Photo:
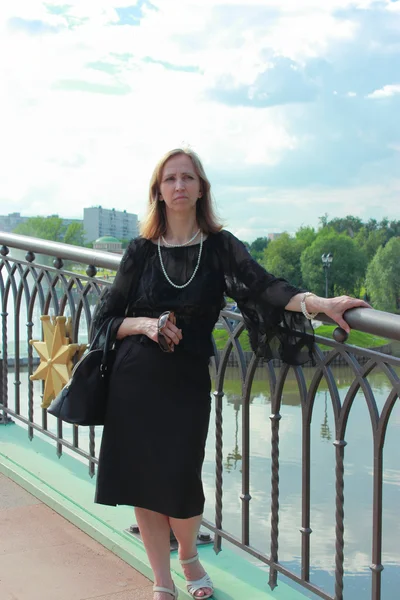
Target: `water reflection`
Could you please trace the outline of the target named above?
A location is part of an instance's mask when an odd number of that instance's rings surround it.
[[[233,404],[233,409],[235,413],[235,445],[233,451],[227,454],[226,461],[224,465],[227,472],[229,472],[233,469],[236,470],[238,463],[242,460],[242,455],[239,448],[239,414],[241,406],[241,398],[236,397],[232,400],[228,400],[228,403]],[[239,468],[239,472],[242,472],[241,468]]]
[[[370,565],[371,561],[373,449],[371,420],[364,395],[358,392],[351,410],[345,438],[347,442],[345,453],[345,584],[349,593],[344,598],[370,599]],[[311,560],[313,581],[333,595],[334,585],[335,551],[335,429],[331,399],[326,381],[322,379],[315,401],[311,427]],[[301,486],[302,434],[302,418],[297,382],[292,372],[284,387],[280,426],[280,530],[279,549],[280,561],[300,574],[302,490]],[[270,527],[270,392],[266,369],[257,369],[250,402],[250,525],[251,545],[268,554]],[[400,521],[398,517],[400,494],[400,450],[398,442],[400,431],[400,408],[398,400],[392,413],[385,443],[384,460],[383,563],[385,567],[382,600],[395,599],[400,581]],[[241,448],[242,442],[241,419],[241,384],[237,368],[227,369],[223,413],[224,474],[223,485],[223,527],[241,538]],[[206,451],[204,478],[207,495],[206,518],[213,520],[215,484],[215,462],[214,423],[212,423]],[[375,395],[380,412],[391,390],[391,384],[383,373],[375,371],[368,378]],[[349,368],[337,367],[333,369],[342,402],[354,378],[354,373]],[[313,370],[305,371],[307,385],[311,381]]]
[[[321,438],[327,440],[325,441],[330,441],[332,438],[331,430],[329,425],[327,405],[328,401],[327,395],[327,391],[325,391],[325,400],[324,417],[323,421],[321,425]]]

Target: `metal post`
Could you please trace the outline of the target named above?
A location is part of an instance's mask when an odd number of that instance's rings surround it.
[[[324,264],[325,278],[325,296],[327,299],[328,295],[328,268],[327,264]]]
[[[2,405],[3,401],[3,369],[5,364],[3,359],[1,357],[0,362],[0,402]],[[14,421],[9,417],[5,411],[0,411],[0,425],[5,425],[14,423]]]
[[[327,299],[328,295],[328,270],[330,267],[333,260],[333,256],[332,252],[327,254],[323,254],[321,257],[325,274],[325,296]]]

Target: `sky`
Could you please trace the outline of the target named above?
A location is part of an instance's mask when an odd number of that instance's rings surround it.
[[[11,0],[0,3],[0,214],[20,212],[25,216],[57,214],[82,219],[84,207],[96,205],[146,215],[149,179],[156,163],[167,150],[185,145],[199,153],[211,183],[217,211],[226,227],[241,238],[250,241],[271,232],[294,231],[302,225],[318,226],[319,217],[327,213],[330,218],[351,214],[363,219],[400,218],[400,0],[104,0]]]

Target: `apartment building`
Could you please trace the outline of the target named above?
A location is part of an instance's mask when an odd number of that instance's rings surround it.
[[[84,208],[84,218],[85,242],[91,242],[105,236],[111,236],[120,239],[132,239],[138,235],[138,219],[137,215],[126,211],[120,211],[113,209],[107,209],[100,206],[95,207]]]

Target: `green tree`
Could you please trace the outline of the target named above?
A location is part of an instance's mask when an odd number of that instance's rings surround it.
[[[399,311],[400,307],[400,237],[393,237],[386,245],[385,247],[381,246],[378,250],[368,267],[366,277],[366,288],[369,295],[371,304],[377,309],[392,312]]]
[[[63,224],[63,220],[56,215],[48,217],[34,217],[30,218],[25,222],[18,225],[14,230],[15,233],[59,242],[63,241],[65,233],[65,225]]]
[[[390,221],[389,226],[390,237],[399,237],[400,235],[400,221]]]
[[[319,217],[320,230],[321,229],[328,226],[329,217],[328,213],[325,213],[323,216]]]
[[[72,222],[68,227],[65,233],[64,237],[63,242],[68,244],[80,246],[84,246],[84,230],[83,223],[79,222]]]
[[[358,217],[349,215],[343,218],[334,218],[327,222],[327,225],[332,228],[338,233],[346,233],[349,237],[353,238],[356,234],[363,226],[362,220]]]
[[[269,239],[266,237],[258,237],[251,243],[249,247],[249,251],[252,257],[256,260],[260,262],[263,258],[264,251],[267,247],[269,243]]]
[[[333,253],[333,261],[328,273],[328,280],[329,284],[328,291],[329,296],[345,294],[359,296],[361,287],[364,280],[367,263],[366,255],[347,234],[339,235],[331,230],[323,235],[319,234],[311,246],[305,249],[301,256],[301,269],[304,286],[321,296],[325,296],[325,275],[321,258],[322,254]]]
[[[84,243],[84,228],[82,222],[74,222],[66,226],[61,218],[56,215],[48,217],[35,217],[29,218],[26,222],[22,223],[15,228],[13,232],[20,234],[38,238],[80,246],[93,247]]]
[[[125,238],[123,238],[120,240],[122,244],[122,249],[126,249],[128,246],[131,240],[132,239]]]
[[[305,247],[309,246],[313,243],[316,238],[317,234],[314,228],[310,226],[301,226],[297,231],[295,235],[295,236],[297,240],[305,242]]]
[[[387,233],[384,229],[380,228],[370,229],[367,223],[366,225],[362,227],[355,237],[354,239],[358,247],[363,250],[366,254],[368,261],[372,260],[380,246],[385,246],[387,239]]]
[[[391,238],[400,236],[400,221],[393,220],[389,222],[388,218],[384,218],[379,224],[375,219],[369,219],[358,232],[354,239],[359,247],[363,249],[366,253],[369,261],[371,261],[380,247],[386,245]]]
[[[301,287],[302,281],[300,263],[300,257],[307,244],[305,240],[290,237],[288,233],[283,233],[279,238],[270,242],[264,252],[262,263],[265,268],[271,273],[278,277],[282,277],[286,279],[294,285]]]
[[[375,220],[377,219],[370,218],[366,224],[364,226],[367,230],[369,232],[376,231],[374,230],[378,229],[378,222]]]
[[[387,234],[387,240],[391,239],[393,237],[399,237],[400,235],[400,221],[393,220],[389,222],[386,218],[380,224],[381,228],[383,228],[383,223],[384,223],[386,227],[385,227]]]

